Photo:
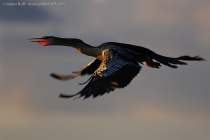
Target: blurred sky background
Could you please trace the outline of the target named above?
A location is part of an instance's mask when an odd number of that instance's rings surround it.
[[[26,1],[15,0],[11,2],[63,2],[65,6],[3,6],[3,4],[11,1],[1,0],[0,7],[0,140],[7,140],[129,140],[210,140],[210,94],[209,90],[210,80],[210,0],[204,0],[100,0],[63,0],[59,1],[49,0]],[[85,87],[77,84],[88,80],[87,76],[64,82],[53,79],[48,75],[52,72],[63,74],[68,74],[87,65],[93,58],[82,55],[72,48],[61,46],[42,47],[39,43],[30,43],[25,39],[49,35],[70,38],[79,38],[90,45],[97,46],[104,42],[114,41],[144,46],[162,55],[174,57],[187,54],[194,56],[199,54],[207,60],[203,62],[189,62],[187,66],[181,66],[177,69],[172,69],[163,65],[160,69],[152,69],[144,66],[138,76],[125,89],[118,89],[111,93],[95,99],[90,98],[86,100],[79,99],[75,100],[58,98],[59,93],[73,94]]]

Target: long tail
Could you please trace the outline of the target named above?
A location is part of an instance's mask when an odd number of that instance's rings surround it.
[[[155,60],[163,64],[172,68],[178,68],[176,65],[177,64],[182,65],[186,65],[188,64],[179,60],[194,61],[204,61],[204,59],[198,56],[193,57],[186,55],[185,55],[175,58],[168,57],[159,55],[160,54],[155,54],[153,57]],[[173,65],[174,63],[175,65]]]

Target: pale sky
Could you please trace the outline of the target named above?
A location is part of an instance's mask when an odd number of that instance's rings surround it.
[[[140,140],[210,140],[210,97],[209,88],[210,78],[209,74],[210,68],[210,43],[209,39],[210,33],[210,1],[206,0],[195,1],[189,0],[126,0],[68,0],[56,1],[66,5],[62,6],[11,6],[3,5],[11,1],[2,0],[0,6],[0,111],[0,140],[102,140]],[[90,98],[85,100],[80,99],[76,100],[58,98],[59,93],[73,94],[79,92],[84,86],[77,84],[88,80],[87,76],[64,82],[58,81],[49,77],[50,73],[68,74],[86,66],[93,58],[82,55],[72,48],[61,46],[53,46],[43,47],[36,43],[27,42],[28,38],[42,37],[48,35],[69,38],[79,38],[91,45],[96,46],[102,43],[112,41],[133,44],[146,47],[162,55],[176,57],[183,55],[199,55],[205,58],[205,62],[188,62],[188,66],[181,66],[177,69],[172,69],[163,65],[160,69],[152,69],[144,66],[138,76],[124,89],[118,89],[95,99]],[[44,1],[21,1],[15,0],[12,2],[34,2],[38,3]],[[44,3],[55,1],[47,0]]]

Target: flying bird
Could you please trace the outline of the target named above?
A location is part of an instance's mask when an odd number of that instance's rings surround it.
[[[77,93],[72,95],[60,94],[60,97],[65,98],[77,97],[79,98],[81,97],[88,98],[92,96],[94,98],[105,94],[115,90],[115,88],[122,88],[126,87],[139,72],[142,68],[140,64],[142,64],[152,68],[160,68],[160,63],[172,68],[177,68],[176,64],[182,65],[186,65],[188,64],[180,60],[193,61],[200,61],[205,60],[198,56],[192,57],[187,55],[183,55],[179,57],[175,58],[163,56],[156,53],[144,47],[128,44],[114,42],[110,42],[104,43],[97,47],[94,47],[85,43],[82,40],[74,38],[62,38],[51,36],[45,36],[41,38],[32,38],[28,40],[32,42],[37,42],[44,46],[55,45],[59,45],[72,47],[76,49],[81,53],[90,56],[94,57],[95,59],[82,69],[74,72],[73,71],[73,75],[61,75],[54,73],[50,74],[53,78],[64,81],[70,80],[79,76],[88,75],[92,75],[86,82],[80,84],[84,84],[88,83],[81,91]]]

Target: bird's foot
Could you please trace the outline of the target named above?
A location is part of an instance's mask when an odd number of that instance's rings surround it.
[[[160,68],[161,64],[160,66],[160,63],[152,61],[153,60],[148,59],[147,60],[143,62],[143,64],[149,67],[154,68]]]

